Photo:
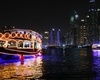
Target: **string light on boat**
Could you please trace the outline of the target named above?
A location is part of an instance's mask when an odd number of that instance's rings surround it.
[[[17,38],[20,38],[21,36],[21,34],[19,33],[17,33]]]
[[[26,39],[28,39],[28,34],[26,34]]]
[[[16,37],[16,33],[14,32],[11,33],[12,38],[15,38]]]
[[[22,34],[22,38],[24,38],[24,34]]]
[[[42,42],[40,38],[38,40],[40,44]]]
[[[36,40],[36,36],[32,36],[32,39]]]
[[[10,34],[8,33],[4,33],[4,38],[9,38],[10,36]]]
[[[23,38],[23,34],[21,32],[20,34],[20,38]]]
[[[27,39],[27,34],[24,34],[24,38]]]
[[[2,38],[3,34],[1,32],[0,34],[0,38]]]
[[[31,39],[31,34],[28,34],[27,37],[29,39]]]

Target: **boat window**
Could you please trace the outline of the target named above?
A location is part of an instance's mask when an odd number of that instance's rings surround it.
[[[29,48],[31,43],[30,41],[25,41],[24,43],[24,47],[27,48]]]
[[[8,46],[16,46],[16,41],[9,41],[8,44]]]
[[[23,42],[21,41],[19,42],[18,43],[18,47],[24,48],[23,47]]]
[[[34,49],[37,49],[37,43],[35,39],[34,42]]]
[[[5,41],[0,41],[0,47],[2,47],[4,45]]]

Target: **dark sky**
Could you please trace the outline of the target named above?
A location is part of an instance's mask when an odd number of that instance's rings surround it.
[[[74,14],[73,13],[74,11],[78,11],[76,12],[78,13],[80,18],[84,17],[87,13],[89,6],[89,0],[22,0],[24,1],[20,0],[0,0],[0,25],[1,27],[6,25],[7,26],[15,26],[17,28],[23,28],[30,29],[40,32],[40,33],[46,30],[50,30],[51,28],[55,28],[57,30],[59,27],[63,33],[66,33],[70,28],[70,24],[69,26],[70,20],[70,16]],[[100,0],[96,0],[96,6],[100,8],[99,6],[100,2]]]

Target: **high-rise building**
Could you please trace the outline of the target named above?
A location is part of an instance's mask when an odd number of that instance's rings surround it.
[[[78,30],[78,45],[83,45],[87,44],[87,32],[86,21],[83,19],[82,19],[79,25]]]
[[[98,26],[100,26],[100,9],[99,8],[97,9],[98,13]]]
[[[56,38],[55,29],[53,27],[52,30],[50,32],[50,45],[56,45]]]
[[[78,27],[79,17],[76,11],[73,12],[75,13],[71,16],[70,21],[72,30],[71,28],[71,36],[70,34],[71,38],[71,43],[69,44],[73,45],[77,45],[78,40],[77,42],[78,37],[77,32],[78,34]]]
[[[56,34],[57,35],[56,38],[56,43],[59,47],[61,44],[61,38],[60,40],[61,36],[61,30],[59,28]]]
[[[69,43],[69,41],[72,45],[76,45],[74,44],[79,45],[89,44],[92,45],[90,44],[100,43],[100,9],[96,8],[95,1],[96,0],[90,0],[89,3],[89,8],[88,13],[86,17],[80,21],[78,18],[78,16],[76,12],[75,11],[75,15],[73,17],[72,15],[70,19],[71,23],[70,21],[72,27],[70,37],[67,42]]]
[[[49,44],[49,32],[48,31],[44,31],[43,36],[43,44],[44,46]]]
[[[88,15],[89,17],[87,21],[88,21],[87,29],[88,31],[88,42],[89,44],[98,43],[99,39],[99,33],[98,20],[98,11],[95,4],[95,0],[90,0],[89,5],[90,3],[89,8]]]

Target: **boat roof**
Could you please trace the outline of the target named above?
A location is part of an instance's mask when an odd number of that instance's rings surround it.
[[[21,29],[15,28],[17,29],[9,29],[9,31],[16,30],[27,31],[34,31],[30,29]]]
[[[23,29],[13,28],[15,29],[3,30],[6,31],[23,31],[30,32],[34,34],[34,33],[38,35],[40,35],[41,39],[43,37],[37,32],[30,29]]]

